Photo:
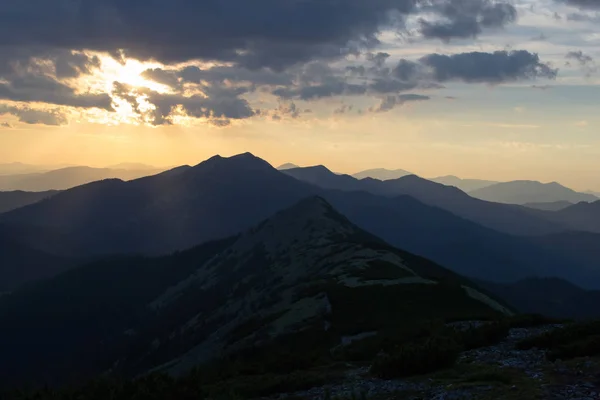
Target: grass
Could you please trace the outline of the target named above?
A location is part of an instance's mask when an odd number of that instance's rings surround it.
[[[367,268],[355,272],[352,276],[358,277],[362,281],[395,280],[414,276],[413,274],[393,263],[381,260],[372,260],[367,263]]]
[[[552,361],[559,359],[570,359],[578,357],[600,355],[600,320],[584,322],[573,323],[540,335],[525,339],[517,343],[517,349],[524,350],[535,348],[547,350],[547,358]]]
[[[479,364],[459,364],[453,368],[435,373],[422,378],[430,380],[430,384],[448,388],[448,390],[465,389],[482,389],[473,391],[477,393],[467,398],[471,400],[505,400],[538,399],[542,399],[542,391],[539,383],[526,375],[523,371],[511,368],[502,368],[498,366]]]

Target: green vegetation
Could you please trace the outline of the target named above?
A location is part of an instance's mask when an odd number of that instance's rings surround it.
[[[374,362],[370,371],[375,375],[381,378],[388,379],[396,378],[427,373],[452,366],[456,361],[460,353],[461,348],[459,344],[450,337],[444,336],[435,336],[428,339],[422,344],[416,343],[403,345],[390,355],[386,354],[377,357]]]
[[[538,348],[547,350],[547,358],[552,361],[559,359],[569,359],[579,357],[600,355],[600,320],[586,322],[574,323],[534,337],[522,340],[517,344],[517,348],[523,350],[534,348]]]
[[[497,344],[503,340],[508,336],[510,325],[507,321],[500,321],[499,322],[495,322],[484,324],[476,328],[472,328],[456,333],[459,339],[457,340],[461,343],[464,350],[470,350],[490,346]]]
[[[379,260],[372,260],[367,263],[368,267],[362,270],[357,270],[352,276],[358,277],[363,281],[394,280],[415,276],[408,271],[390,262]]]

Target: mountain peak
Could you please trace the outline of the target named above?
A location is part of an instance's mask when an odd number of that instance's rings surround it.
[[[281,165],[276,169],[281,170],[285,170],[290,169],[301,168],[297,165],[292,163],[286,163]]]
[[[227,166],[245,169],[253,169],[251,170],[267,168],[274,169],[269,163],[262,159],[253,155],[252,153],[247,152],[229,157],[223,157],[219,155],[216,155],[202,162],[193,168],[222,168]]]

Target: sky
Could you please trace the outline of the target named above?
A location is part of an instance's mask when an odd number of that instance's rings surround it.
[[[161,166],[195,164],[215,154],[226,156],[249,151],[276,165],[291,162],[300,165],[324,164],[334,171],[350,173],[371,168],[402,168],[425,177],[445,175],[498,180],[531,179],[546,182],[557,181],[576,189],[600,191],[600,28],[600,0],[195,0],[3,0],[0,11],[0,163],[111,165],[122,162],[139,162]]]

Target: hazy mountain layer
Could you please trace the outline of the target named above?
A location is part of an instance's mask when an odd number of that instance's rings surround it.
[[[87,167],[69,167],[47,172],[0,176],[0,191],[13,191],[18,190],[35,192],[53,190],[63,190],[75,187],[83,184],[106,179],[115,179],[130,180],[159,173],[161,169],[149,169],[145,168],[140,170],[124,169],[95,168]]]
[[[429,179],[434,182],[449,186],[454,186],[465,192],[468,192],[486,187],[491,186],[498,183],[497,181],[484,180],[476,179],[463,179],[455,176],[449,175],[450,176],[445,176]]]
[[[513,181],[511,182],[497,183],[497,184],[469,192],[471,196],[484,200],[502,203],[513,204],[563,202],[577,203],[582,202],[593,202],[599,200],[596,196],[589,194],[576,192],[555,182],[546,184],[535,181]]]

